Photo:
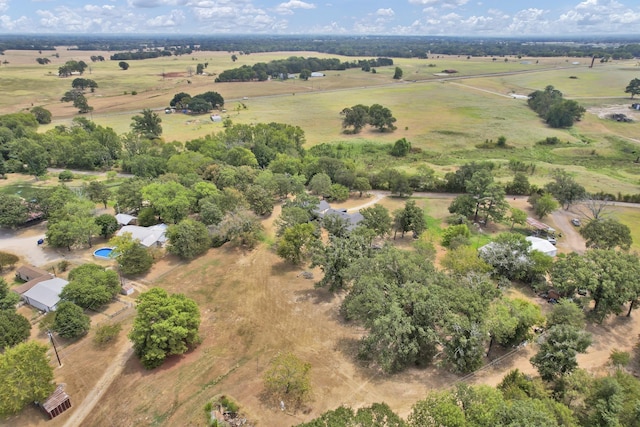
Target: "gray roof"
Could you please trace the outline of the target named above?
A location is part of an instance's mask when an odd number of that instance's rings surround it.
[[[167,227],[165,224],[160,224],[150,227],[146,227],[131,225],[124,226],[116,233],[117,237],[130,232],[132,239],[137,240],[144,246],[149,247],[157,243],[164,243],[166,240],[165,234]]]
[[[120,213],[115,215],[116,221],[117,219],[118,224],[125,225],[125,226],[129,224],[134,220],[138,218],[137,217],[130,215],[122,213]]]
[[[35,301],[39,302],[44,305],[51,308],[55,306],[60,300],[59,295],[64,287],[69,283],[68,281],[60,278],[53,278],[39,283],[24,293],[23,296]]]

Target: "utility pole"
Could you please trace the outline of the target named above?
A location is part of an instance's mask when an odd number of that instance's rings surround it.
[[[53,336],[50,330],[48,330],[47,333],[53,346],[56,357],[59,363],[59,366],[62,366],[60,359],[55,343],[53,339]]]

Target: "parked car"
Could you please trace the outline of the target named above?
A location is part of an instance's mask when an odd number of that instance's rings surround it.
[[[548,236],[547,239],[551,244],[556,245],[557,241],[555,237],[551,236]]]
[[[577,218],[573,218],[571,221],[571,222],[574,226],[578,227],[582,224],[581,223],[580,219]]]

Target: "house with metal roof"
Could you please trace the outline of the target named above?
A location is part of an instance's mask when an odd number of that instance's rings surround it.
[[[127,225],[121,228],[116,234],[117,236],[121,236],[126,233],[130,233],[132,240],[138,240],[144,247],[150,247],[154,245],[161,246],[166,242],[165,232],[168,227],[166,224],[159,224],[149,227],[145,227],[133,225]]]
[[[21,295],[22,299],[28,304],[42,311],[46,312],[55,311],[56,307],[60,300],[59,296],[63,289],[69,282],[61,278],[55,278],[41,281]]]

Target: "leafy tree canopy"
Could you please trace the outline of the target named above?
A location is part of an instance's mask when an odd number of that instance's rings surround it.
[[[133,343],[135,353],[140,359],[145,368],[152,369],[161,365],[168,356],[182,354],[199,342],[198,330],[200,323],[200,315],[198,307],[194,301],[181,294],[169,294],[161,288],[153,288],[138,297],[137,314],[129,337]]]
[[[0,310],[0,350],[4,351],[5,348],[11,347],[27,340],[30,336],[31,324],[25,317],[15,312],[13,307],[12,309],[4,309]]]

